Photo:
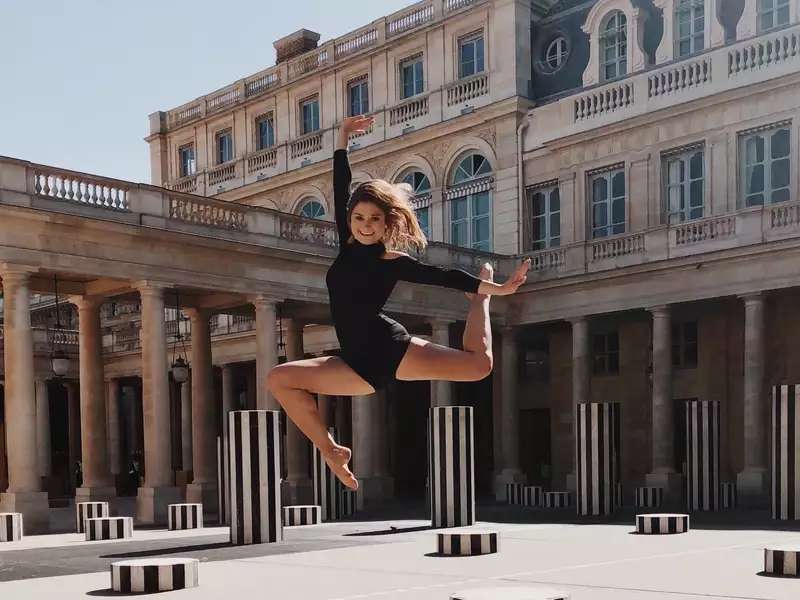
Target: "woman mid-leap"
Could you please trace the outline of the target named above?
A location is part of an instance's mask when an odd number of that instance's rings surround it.
[[[530,261],[523,261],[503,285],[494,283],[490,264],[483,265],[479,279],[459,269],[446,269],[422,263],[400,250],[425,248],[426,240],[409,202],[410,193],[406,186],[394,185],[382,180],[373,180],[360,184],[350,196],[351,175],[347,155],[348,135],[365,131],[372,123],[372,118],[360,116],[344,119],[334,154],[333,177],[336,223],[339,239],[339,253],[326,276],[332,315],[341,350],[340,356],[327,356],[288,362],[274,367],[267,376],[269,389],[294,423],[320,450],[328,465],[348,488],[358,489],[358,481],[348,467],[351,451],[334,440],[320,417],[313,394],[336,395],[368,395],[383,387],[391,380],[428,380],[477,381],[491,373],[493,363],[488,296],[513,294],[526,279]],[[383,314],[382,309],[397,282],[401,280],[447,287],[466,292],[471,299],[463,337],[463,351],[442,346],[411,336],[403,326]]]

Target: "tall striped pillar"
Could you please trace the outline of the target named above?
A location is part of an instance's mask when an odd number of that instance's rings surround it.
[[[227,435],[217,437],[217,478],[218,508],[218,522],[222,525],[230,525],[230,508],[228,500],[229,495],[228,456],[228,439]],[[223,426],[227,428],[228,424],[226,419]]]
[[[716,401],[691,400],[686,402],[687,483],[687,510],[698,510],[715,511],[719,509],[720,431],[719,414],[721,405]]]
[[[473,411],[471,407],[456,406],[430,407],[428,436],[429,452],[429,469],[432,527],[456,527],[473,525],[475,521],[474,450],[473,436],[474,432]]]
[[[800,518],[800,461],[797,457],[800,450],[800,409],[800,385],[778,385],[773,387],[772,402],[772,515],[774,519],[787,520],[795,520]]]
[[[342,519],[342,492],[344,487],[325,462],[317,448],[313,446],[313,484],[314,504],[320,506],[322,511],[322,518],[325,521]],[[337,440],[337,434],[335,428],[328,428],[329,433]]]
[[[617,508],[615,499],[620,475],[620,405],[617,401],[605,403],[581,403],[576,405],[576,420],[577,510],[579,515],[609,515]]]
[[[231,518],[231,543],[235,545],[276,542],[282,540],[280,485],[280,423],[278,411],[255,410],[230,411],[228,417],[229,471],[230,475],[229,490],[229,507]]]

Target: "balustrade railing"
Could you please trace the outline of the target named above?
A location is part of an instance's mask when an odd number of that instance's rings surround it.
[[[390,125],[394,126],[420,117],[428,114],[429,110],[429,97],[425,96],[420,98],[415,98],[407,101],[390,109]]]
[[[447,105],[452,106],[489,93],[489,79],[488,74],[484,73],[456,82],[447,87]]]
[[[171,184],[171,188],[172,190],[184,193],[193,193],[197,191],[198,183],[198,174],[194,174],[180,179]]]
[[[590,243],[590,258],[592,262],[613,258],[637,254],[644,253],[645,249],[645,237],[643,233],[634,234],[594,241]]]
[[[672,226],[672,230],[674,233],[674,242],[676,246],[682,246],[702,242],[727,238],[736,234],[736,219],[733,215],[688,222]]]
[[[216,185],[235,178],[235,162],[231,162],[212,169],[208,173],[208,185]]]
[[[186,123],[202,117],[203,113],[201,102],[198,102],[189,106],[183,107],[169,111],[167,121],[170,128],[178,127]]]
[[[352,54],[377,43],[378,39],[378,31],[374,27],[352,34],[344,39],[336,42],[334,46],[335,52],[335,57],[338,59]]]
[[[237,84],[234,87],[215,94],[210,97],[207,102],[207,112],[211,113],[222,109],[232,104],[234,104],[240,100],[242,90]]]
[[[193,224],[210,226],[235,231],[247,231],[246,212],[246,207],[227,202],[210,200],[198,196],[180,195],[169,196],[169,218]]]
[[[317,132],[297,139],[291,142],[290,154],[292,159],[293,159],[316,152],[321,150],[323,145],[323,139],[322,132]]]
[[[434,8],[432,2],[429,1],[421,5],[416,5],[411,7],[405,11],[387,17],[386,30],[387,37],[398,35],[413,29],[434,19]]]
[[[456,10],[472,4],[476,0],[446,0],[445,5],[445,11],[448,12]]]
[[[259,94],[279,85],[280,83],[280,77],[278,73],[274,72],[270,72],[256,76],[245,83],[245,94],[248,98]]]
[[[329,57],[329,53],[327,48],[323,48],[309,55],[305,55],[289,63],[289,72],[291,77],[296,78],[311,72],[327,64]]]
[[[338,242],[335,224],[332,222],[313,219],[308,219],[286,213],[280,213],[279,218],[279,236],[290,241],[301,242],[305,242],[328,247],[338,247]]]
[[[33,172],[33,189],[37,195],[81,205],[86,205],[98,208],[117,210],[128,210],[128,184],[121,182],[53,168],[37,166]]]
[[[695,61],[689,61],[675,65],[673,68],[663,70],[649,76],[648,80],[649,84],[648,91],[650,98],[654,97],[676,93],[711,82],[712,78],[712,63],[709,56]]]
[[[596,90],[574,99],[575,115],[575,120],[580,121],[590,119],[604,115],[632,105],[634,101],[634,89],[632,83],[627,82]]]
[[[790,203],[782,203],[769,206],[769,227],[772,229],[783,229],[800,225],[800,203],[796,202]]]
[[[247,170],[248,174],[268,168],[274,168],[277,164],[277,149],[273,148],[268,148],[252,155],[247,158]]]
[[[796,28],[772,33],[765,34],[729,51],[729,75],[734,76],[751,71],[767,68],[773,65],[790,62],[800,63],[800,32]]]
[[[558,269],[565,266],[566,262],[566,250],[562,248],[549,249],[538,251],[527,255],[531,260],[531,271],[536,272]]]

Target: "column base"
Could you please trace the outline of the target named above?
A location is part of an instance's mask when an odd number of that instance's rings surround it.
[[[82,502],[88,502],[107,501],[111,507],[116,499],[116,488],[112,486],[97,487],[81,487],[76,489],[75,496],[75,503]]]
[[[47,492],[7,492],[0,494],[0,512],[13,512],[22,513],[24,534],[33,534],[50,533],[50,512]]]
[[[494,489],[495,491],[495,497],[498,502],[506,501],[506,484],[511,483],[525,484],[527,481],[527,477],[517,468],[506,468],[495,475]]]
[[[194,482],[185,486],[186,503],[201,503],[203,506],[203,511],[205,515],[218,512],[218,490],[216,482]]]
[[[394,479],[389,476],[374,476],[359,479],[359,488],[357,494],[357,507],[360,511],[366,506],[377,504],[384,500],[394,497]]]
[[[282,505],[306,505],[313,504],[313,484],[311,480],[307,478],[293,480],[287,479],[281,481],[281,493]]]
[[[155,488],[143,487],[138,488],[138,492],[136,502],[136,519],[139,523],[146,524],[163,524],[167,522],[168,511],[167,506],[170,504],[183,502],[183,496],[181,488],[169,486]]]
[[[769,494],[770,472],[765,468],[748,468],[737,474],[737,501],[740,506],[747,508],[751,508],[764,509],[769,507]]]
[[[179,470],[175,472],[175,482],[176,486],[180,487],[184,487],[191,483],[193,479],[192,470]]]
[[[645,485],[651,487],[659,487],[663,488],[663,501],[665,507],[680,507],[684,504],[683,491],[683,487],[684,483],[682,474],[672,471],[660,472],[647,473],[645,476]]]

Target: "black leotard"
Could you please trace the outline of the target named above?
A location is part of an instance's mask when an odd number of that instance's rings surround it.
[[[334,185],[335,215],[339,240],[339,254],[328,271],[326,278],[332,315],[341,349],[341,358],[358,374],[377,390],[395,377],[397,369],[408,347],[411,337],[403,326],[381,312],[398,280],[436,285],[476,293],[481,280],[460,269],[446,269],[420,262],[409,256],[387,259],[381,258],[386,250],[382,242],[365,245],[352,238],[347,219],[347,205],[350,195],[351,174],[346,149],[335,150],[333,179]]]

